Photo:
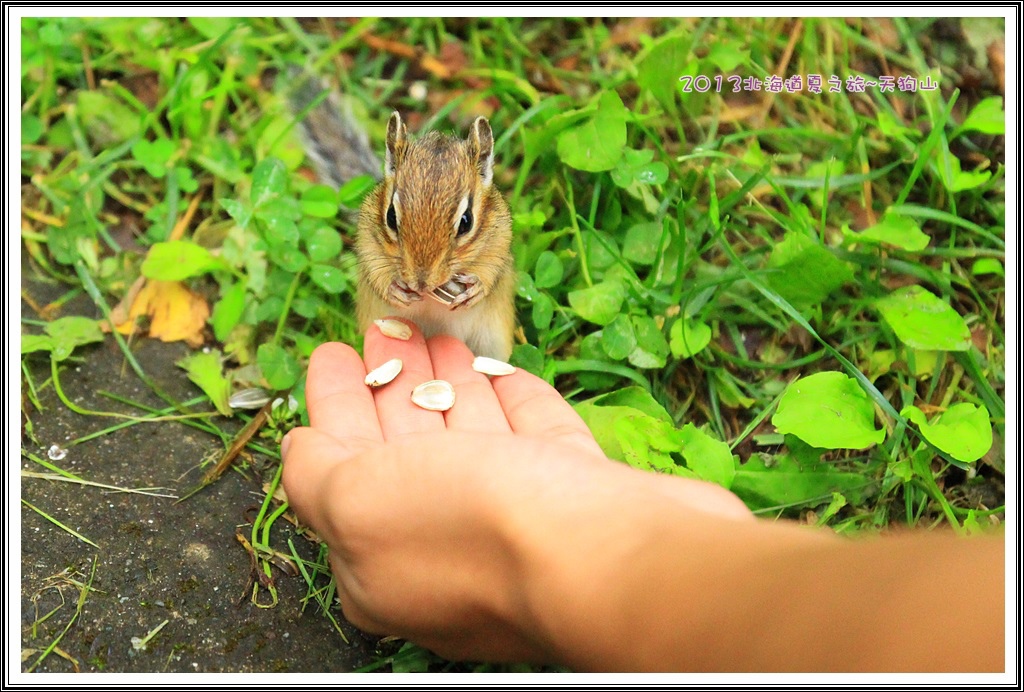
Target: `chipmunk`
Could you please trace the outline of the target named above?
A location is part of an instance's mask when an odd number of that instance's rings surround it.
[[[389,316],[403,317],[417,324],[426,337],[444,333],[463,340],[475,355],[507,360],[511,353],[515,321],[514,298],[516,283],[510,246],[512,235],[510,210],[501,193],[493,185],[493,134],[487,118],[477,117],[466,140],[432,131],[412,141],[398,111],[392,112],[387,125],[382,179],[380,162],[369,147],[367,136],[332,95],[310,111],[301,124],[306,151],[324,182],[338,187],[359,174],[371,174],[380,181],[362,204],[358,217],[356,251],[360,263],[356,315],[364,332],[373,320]],[[291,102],[297,113],[319,96],[320,88],[312,82],[299,86]]]

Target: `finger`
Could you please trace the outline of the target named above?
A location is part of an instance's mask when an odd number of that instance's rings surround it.
[[[341,440],[353,435],[373,439],[383,439],[373,395],[364,382],[366,370],[361,358],[350,346],[340,343],[325,343],[318,347],[311,355],[306,385],[306,400],[311,426]]]
[[[394,381],[372,391],[384,439],[393,439],[398,436],[409,434],[443,431],[445,427],[444,418],[441,413],[420,408],[411,402],[411,391],[418,385],[435,378],[430,358],[422,332],[414,324],[407,322],[412,327],[413,335],[408,341],[386,337],[375,323],[367,332],[364,344],[364,356],[368,372],[393,358],[400,358],[403,363],[402,371]]]
[[[289,504],[303,521],[326,538],[330,524],[330,510],[336,499],[331,497],[331,477],[339,466],[358,453],[380,444],[380,440],[364,436],[348,435],[340,439],[315,428],[300,427],[290,431],[282,442],[283,470],[282,479]]]
[[[491,383],[509,423],[515,433],[560,440],[590,454],[604,455],[589,429],[581,418],[553,387],[534,375],[518,368],[515,374],[494,378]]]
[[[511,429],[488,377],[472,369],[473,354],[464,343],[450,336],[439,336],[429,340],[427,344],[436,377],[452,384],[456,393],[456,405],[445,413],[445,421],[448,429],[475,432],[498,433],[509,433]]]

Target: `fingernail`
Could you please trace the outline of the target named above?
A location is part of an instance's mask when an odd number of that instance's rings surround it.
[[[282,439],[280,445],[282,462],[286,459],[288,451],[291,442],[290,438],[291,434],[289,431]]]

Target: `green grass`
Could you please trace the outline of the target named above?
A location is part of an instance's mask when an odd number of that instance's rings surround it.
[[[304,418],[302,367],[314,347],[327,339],[361,344],[354,317],[353,225],[339,208],[356,207],[367,186],[360,180],[335,195],[312,181],[274,75],[295,64],[327,77],[349,98],[379,151],[388,112],[398,108],[412,129],[465,130],[474,115],[488,115],[496,136],[496,180],[514,209],[520,338],[512,361],[554,383],[581,411],[610,455],[647,470],[705,478],[729,486],[761,515],[791,517],[845,532],[947,524],[966,534],[999,524],[1004,508],[981,498],[1003,495],[1005,181],[1002,102],[982,47],[1002,33],[1002,20],[717,18],[603,21],[588,19],[52,19],[23,21],[23,243],[38,277],[67,284],[66,300],[84,289],[107,317],[140,275],[182,283],[212,299],[205,335],[221,359],[193,378],[226,413],[227,380],[296,393],[298,412],[278,411],[271,438]],[[57,386],[59,363],[98,332],[27,323],[23,351],[49,352]],[[931,77],[939,89],[847,92],[846,78],[883,76]],[[730,75],[765,79],[803,75],[802,91],[734,91]],[[322,566],[298,563],[320,608],[331,601]],[[256,552],[266,556],[269,523],[251,531]],[[823,75],[822,94],[807,91],[809,74]],[[394,659],[415,667],[421,659],[406,650]],[[832,74],[845,85],[840,94],[829,91]],[[171,401],[164,415],[191,409]]]

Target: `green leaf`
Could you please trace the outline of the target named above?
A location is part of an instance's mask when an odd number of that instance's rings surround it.
[[[637,346],[637,341],[632,322],[628,315],[620,314],[602,330],[601,345],[607,356],[615,360],[621,360],[627,358]]]
[[[950,192],[958,192],[973,189],[986,183],[992,174],[988,171],[974,171],[966,172],[962,171],[961,164],[958,158],[949,152],[939,153],[939,160],[937,166],[940,176],[944,184]]]
[[[102,342],[104,337],[99,321],[79,316],[69,316],[47,323],[44,329],[49,338],[49,349],[42,337],[30,339],[28,345],[35,350],[51,350],[53,360],[62,361],[69,357],[76,347],[89,343]],[[23,336],[22,343],[24,349],[25,343],[25,337]]]
[[[637,346],[629,355],[628,359],[630,363],[636,367],[646,369],[661,368],[665,366],[670,350],[664,335],[653,318],[646,316],[633,316],[632,321],[636,336]]]
[[[191,17],[187,20],[199,33],[207,39],[215,40],[225,33],[231,30],[238,24],[238,20],[227,17]]]
[[[659,402],[646,390],[637,386],[629,386],[587,400],[592,404],[604,406],[618,406],[634,408],[649,416],[669,424],[673,424],[673,418]]]
[[[616,262],[618,247],[615,237],[605,231],[589,231],[582,234],[583,242],[588,263],[592,271],[608,268]]]
[[[197,191],[200,183],[195,178],[191,169],[183,166],[176,166],[174,169],[174,174],[177,180],[177,184],[184,193],[193,193]]]
[[[333,266],[322,264],[313,264],[310,268],[310,277],[313,282],[325,291],[331,294],[336,294],[341,292],[345,287],[347,283],[343,272],[338,268]]]
[[[608,170],[614,167],[622,155],[622,150],[626,143],[626,121],[628,112],[622,103],[621,99],[615,91],[609,89],[600,96],[597,109],[593,116],[582,123],[561,133],[558,138],[556,147],[559,158],[568,165],[577,169],[590,172],[598,172]]]
[[[598,330],[585,336],[579,343],[579,356],[581,360],[594,361],[601,363],[611,363],[601,344],[603,336],[603,330]],[[606,389],[615,385],[620,376],[597,371],[591,370],[578,372],[577,377],[580,386],[589,391],[598,391]]]
[[[681,444],[681,433],[670,423],[651,416],[635,408],[615,405],[598,405],[592,400],[574,406],[577,412],[588,426],[605,454],[610,458],[625,462],[638,468],[649,470],[674,471],[675,464],[667,453],[680,450]]]
[[[277,158],[269,157],[257,164],[252,174],[252,184],[250,199],[253,207],[257,209],[271,201],[285,192],[287,185],[287,171],[283,162]]]
[[[971,273],[976,276],[980,275],[993,274],[1000,276],[1004,276],[1004,270],[1003,265],[998,259],[992,258],[980,258],[974,262],[971,269]]]
[[[303,215],[299,201],[290,195],[283,195],[270,198],[256,209],[254,209],[254,214],[257,218],[269,222],[276,220],[286,220],[294,222],[300,221]]]
[[[960,461],[967,463],[977,461],[991,449],[993,442],[992,429],[988,409],[968,403],[960,403],[953,405],[930,422],[919,408],[912,405],[904,408],[900,413],[917,425],[925,439],[934,446]]]
[[[908,346],[921,350],[966,351],[970,346],[970,331],[963,319],[945,302],[920,286],[909,286],[897,290],[887,297],[876,301],[876,307],[899,339]]]
[[[973,108],[957,131],[957,133],[965,131],[975,131],[990,135],[1005,135],[1005,123],[1006,117],[1002,105],[1002,96],[992,96],[982,100]]]
[[[239,322],[244,312],[245,304],[246,284],[243,280],[231,284],[226,288],[222,290],[221,298],[214,306],[210,320],[214,330],[214,337],[221,342],[225,341],[230,333]]]
[[[396,655],[391,658],[391,669],[393,673],[425,673],[429,671],[431,662],[431,657],[428,651],[410,642],[406,642],[401,648]]]
[[[667,181],[669,171],[667,165],[661,162],[651,162],[655,152],[648,150],[636,150],[627,148],[623,151],[623,156],[611,172],[611,176],[616,185],[626,188],[635,183],[648,184],[662,184]]]
[[[281,268],[290,273],[297,273],[304,270],[309,264],[308,257],[296,248],[285,245],[270,245],[268,253],[272,261]]]
[[[790,303],[802,306],[819,304],[845,283],[852,279],[853,274],[849,268],[815,240],[800,233],[790,232],[775,246],[765,266],[773,270],[766,275],[766,283]]]
[[[207,352],[197,351],[178,361],[176,365],[184,369],[189,379],[201,389],[209,398],[221,415],[232,416],[232,410],[228,403],[230,395],[231,386],[229,380],[223,375],[222,354],[218,349]]]
[[[719,40],[712,42],[705,59],[715,66],[720,73],[727,74],[732,73],[740,64],[745,63],[749,55],[749,50],[742,48],[743,43],[735,40]]]
[[[125,142],[139,135],[141,130],[141,116],[116,99],[99,90],[81,89],[77,96],[77,115],[79,120],[86,128],[93,140],[102,146],[108,146]]]
[[[324,185],[313,185],[302,194],[300,204],[302,211],[305,215],[320,218],[332,218],[338,214],[338,193],[331,187]]]
[[[227,268],[226,262],[212,254],[208,249],[190,241],[176,240],[157,243],[151,247],[141,267],[142,274],[147,278],[164,281],[180,281],[184,279]]]
[[[663,225],[658,222],[642,222],[632,226],[627,230],[623,244],[622,253],[624,258],[635,264],[647,266],[655,262],[663,236]]]
[[[670,36],[659,40],[637,66],[637,81],[640,87],[649,92],[669,111],[675,111],[675,97],[678,86],[678,80],[689,60],[690,44],[685,38],[678,36]]]
[[[339,189],[337,196],[339,203],[351,209],[356,209],[360,207],[365,197],[377,184],[377,180],[372,175],[361,175],[350,180]]]
[[[45,351],[52,352],[54,348],[54,342],[48,335],[39,335],[22,333],[21,338],[21,354],[23,355],[34,352],[41,351]]]
[[[21,124],[21,144],[34,144],[41,138],[45,130],[42,120],[38,117],[30,114],[23,114]]]
[[[57,226],[47,226],[47,243],[50,251],[56,261],[63,264],[72,264],[88,254],[95,254],[95,248],[96,228],[95,218],[90,218],[90,213],[85,209],[81,199],[76,199],[76,203],[71,206],[67,221],[63,227]]]
[[[135,160],[142,164],[149,175],[155,178],[163,178],[166,174],[168,165],[177,148],[174,142],[165,138],[159,138],[154,141],[140,140],[135,142],[131,148],[132,155]]]
[[[320,314],[320,310],[324,307],[324,301],[314,295],[308,296],[296,296],[293,300],[291,306],[294,313],[311,320]]]
[[[276,246],[297,249],[299,242],[301,236],[297,225],[294,221],[288,218],[279,216],[272,216],[272,217],[262,219],[266,227],[263,235],[268,245],[272,247]]]
[[[521,368],[532,374],[539,376],[543,375],[544,365],[544,354],[535,346],[531,344],[517,344],[514,348],[509,362],[516,367]]]
[[[544,330],[548,329],[554,314],[554,302],[547,294],[537,294],[532,301],[531,319],[535,327],[540,330]]]
[[[901,136],[905,136],[915,138],[920,137],[920,131],[907,127],[897,120],[893,115],[886,111],[879,111],[877,115],[877,123],[879,127],[879,131],[888,138],[894,139]]]
[[[224,209],[239,226],[244,229],[249,225],[253,215],[253,208],[247,203],[239,200],[231,199],[223,199],[220,203]]]
[[[682,455],[688,467],[700,478],[728,489],[731,485],[735,474],[735,462],[728,444],[709,435],[690,423],[681,429]]]
[[[613,433],[621,450],[621,460],[639,469],[682,474],[685,470],[677,466],[670,453],[678,451],[680,434],[675,428],[644,416],[640,417],[630,414],[625,414],[614,419],[611,423]]]
[[[670,347],[672,355],[678,358],[690,358],[704,349],[710,342],[712,334],[711,327],[704,323],[684,317],[673,323],[670,333]]]
[[[886,431],[874,428],[874,408],[870,399],[856,381],[840,372],[822,372],[796,380],[790,384],[779,402],[777,411],[772,418],[772,422],[780,433],[792,434],[812,446],[830,449],[862,449],[883,441]]]
[[[343,245],[341,235],[335,230],[326,226],[319,226],[313,230],[305,240],[308,256],[314,262],[325,262],[335,259],[341,252]]]
[[[535,285],[539,288],[548,288],[556,286],[560,283],[563,277],[564,270],[562,262],[556,254],[546,250],[540,254],[537,260],[534,273]]]
[[[836,471],[826,464],[807,465],[798,463],[791,455],[782,455],[774,459],[775,463],[769,468],[762,459],[755,456],[736,470],[730,490],[735,493],[752,509],[773,509],[823,503],[829,501],[835,492],[841,492],[851,503],[858,503],[871,485],[862,474]]]
[[[605,281],[594,286],[570,292],[568,296],[569,303],[579,316],[586,320],[603,326],[611,322],[619,313],[626,296],[626,289],[620,281]]]
[[[930,242],[930,236],[922,232],[916,221],[909,217],[891,213],[885,215],[879,223],[860,232],[845,232],[846,237],[856,240],[880,243],[910,251],[919,251],[927,247]]]
[[[292,355],[282,347],[273,343],[264,343],[257,349],[257,363],[270,388],[274,390],[288,390],[297,382],[301,372],[300,365]]]

